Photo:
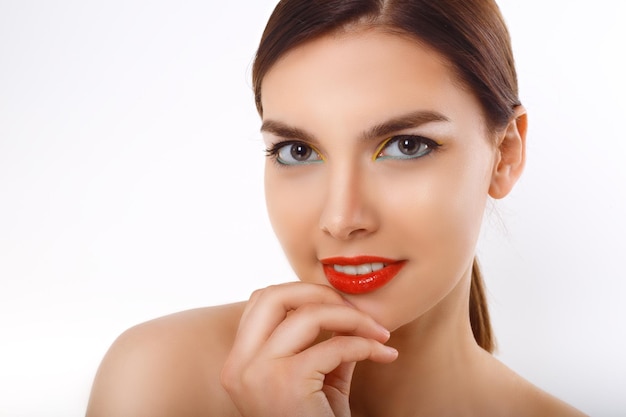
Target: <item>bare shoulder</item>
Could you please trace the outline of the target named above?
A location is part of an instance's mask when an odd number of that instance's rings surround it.
[[[556,417],[588,417],[584,413],[550,394],[533,386],[530,393],[529,398],[530,401],[534,401],[533,411],[533,415],[540,416],[550,415]]]
[[[231,348],[245,303],[238,303],[185,311],[146,322],[129,329],[117,338],[103,359],[95,378],[87,412],[88,417],[117,415],[132,416],[169,416],[174,415],[197,416],[208,415],[239,416],[228,395],[221,386],[219,379],[222,366]]]
[[[494,358],[495,367],[495,371],[493,375],[499,375],[491,381],[496,383],[497,398],[501,400],[500,404],[501,406],[500,411],[515,409],[521,415],[535,417],[545,416],[560,417],[587,417],[585,414],[563,401],[536,386],[519,375]]]

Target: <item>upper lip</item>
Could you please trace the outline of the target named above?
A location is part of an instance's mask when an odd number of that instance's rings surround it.
[[[346,257],[342,256],[332,257],[320,259],[320,263],[328,265],[359,265],[371,263],[382,263],[386,265],[398,262],[401,260],[368,255],[358,255],[360,256]]]

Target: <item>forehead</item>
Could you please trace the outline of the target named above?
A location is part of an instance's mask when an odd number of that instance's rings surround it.
[[[362,30],[329,35],[308,42],[293,49],[280,58],[268,72],[262,82],[261,91],[264,118],[283,120],[296,123],[300,121],[318,126],[337,118],[340,111],[343,122],[363,123],[364,119],[373,118],[381,119],[410,111],[423,110],[437,111],[451,115],[457,110],[473,110],[480,119],[480,105],[472,94],[463,87],[446,59],[434,50],[407,36],[375,30]]]

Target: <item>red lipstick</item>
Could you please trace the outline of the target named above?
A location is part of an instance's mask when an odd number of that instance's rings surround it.
[[[405,264],[405,261],[401,261],[373,256],[358,256],[354,257],[337,257],[322,259],[321,261],[326,278],[333,287],[342,292],[349,294],[362,294],[374,291],[383,286],[396,276]],[[360,272],[355,272],[355,268],[360,269]]]

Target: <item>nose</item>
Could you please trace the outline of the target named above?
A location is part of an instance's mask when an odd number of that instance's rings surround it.
[[[328,177],[325,198],[320,218],[320,227],[323,232],[338,240],[349,240],[364,237],[376,231],[378,227],[378,221],[375,209],[375,201],[371,199],[373,195],[367,187],[365,176],[355,167],[344,166],[330,169]]]

